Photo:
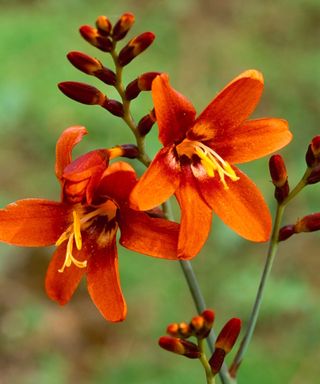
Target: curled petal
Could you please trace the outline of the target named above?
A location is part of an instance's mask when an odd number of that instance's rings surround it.
[[[82,277],[86,273],[86,268],[80,268],[73,264],[65,268],[63,272],[59,272],[64,263],[66,255],[66,248],[67,242],[61,244],[55,252],[52,258],[47,271],[45,282],[45,287],[48,297],[62,305],[66,304],[71,298],[79,284]],[[74,246],[73,255],[78,261],[84,261],[90,253],[88,249],[85,240],[81,251],[78,251]]]
[[[58,179],[61,180],[65,167],[71,162],[72,156],[72,151],[73,147],[81,141],[83,136],[87,134],[86,128],[82,126],[73,126],[66,129],[61,135],[57,142],[56,147],[56,155],[55,172]]]
[[[169,147],[166,147],[160,150],[145,173],[143,175],[133,190],[130,197],[131,206],[135,209],[142,210],[148,210],[154,208],[154,207],[163,203],[174,193],[179,183],[180,165],[175,155],[173,146]]]
[[[261,96],[263,88],[263,78],[261,73],[255,70],[248,70],[241,74],[227,85],[214,99],[200,115],[197,119],[193,127],[188,131],[187,136],[189,139],[202,141],[215,139],[222,142],[224,140],[228,141],[230,137],[237,134],[238,126],[245,121],[255,108]]]
[[[118,258],[116,244],[116,238],[115,229],[110,229],[105,235],[103,242],[103,245],[98,243],[93,239],[91,239],[91,256],[88,262],[87,273],[87,281],[89,293],[94,303],[104,317],[108,320],[114,322],[118,322],[124,320],[126,316],[127,309],[125,301],[121,291],[118,267]]]
[[[177,258],[177,246],[178,242],[179,226],[177,223],[167,220],[159,218],[151,218],[146,213],[135,211],[131,209],[121,209],[119,224],[120,225],[121,233],[120,244],[129,249],[140,253],[155,257],[176,260]]]
[[[257,159],[267,155],[287,145],[292,140],[292,135],[288,128],[288,124],[286,120],[274,118],[262,118],[253,120],[246,121],[238,127],[235,135],[230,135],[227,140],[218,137],[212,141],[212,143],[208,145],[218,152],[220,156],[230,163],[242,163]]]
[[[259,242],[267,241],[269,239],[271,230],[271,218],[269,210],[261,193],[254,183],[243,173],[235,167],[233,167],[240,180],[235,181],[227,180],[228,189],[225,189],[223,185],[217,177],[204,177],[201,181],[201,193],[207,203],[222,220],[227,225],[241,236],[249,240]]]
[[[68,206],[61,203],[40,199],[27,199],[19,200],[10,204],[0,211],[0,241],[19,246],[46,246],[54,244],[60,236],[66,229],[71,220],[70,215],[70,210]]]
[[[163,74],[157,77],[156,77],[152,84],[152,94],[159,130],[159,139],[164,146],[172,144],[180,141],[184,138],[187,131],[193,124],[196,112],[192,104],[186,98],[171,87],[169,83],[169,78],[167,74]]]
[[[198,190],[197,182],[193,175],[189,166],[188,165],[184,165],[179,187],[176,192],[176,196],[181,209],[181,224],[178,247],[178,257],[184,259],[190,259],[197,255],[203,246],[208,237],[210,231],[212,219],[212,210],[202,198]]]

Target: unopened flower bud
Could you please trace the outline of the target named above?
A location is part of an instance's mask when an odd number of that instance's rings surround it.
[[[199,349],[197,345],[193,343],[186,340],[174,337],[166,336],[164,336],[159,339],[159,345],[164,349],[177,354],[185,356],[192,359],[196,359],[200,357],[201,354]]]
[[[281,155],[273,155],[269,161],[269,167],[270,173],[275,189],[274,195],[278,203],[282,203],[288,195],[290,190],[289,188],[287,170],[283,159]]]
[[[320,136],[315,136],[312,140],[310,144],[306,153],[306,162],[309,168],[310,167],[311,168],[319,164],[320,158]]]
[[[106,96],[96,88],[92,86],[85,83],[68,81],[66,82],[62,82],[58,84],[59,89],[67,96],[72,99],[81,103],[89,105],[104,105],[106,98]]]
[[[214,320],[214,313],[213,311],[208,309],[208,310],[203,311],[200,315],[196,316],[191,320],[190,325],[193,335],[200,339],[206,338],[209,334],[211,330]]]
[[[128,32],[131,28],[134,23],[135,19],[134,15],[131,13],[124,13],[119,19],[114,26],[112,32],[112,36],[115,41],[118,41],[122,39],[126,36]]]
[[[132,159],[137,158],[139,155],[139,150],[137,146],[133,144],[121,144],[120,147],[122,151],[122,157],[124,157]]]
[[[320,180],[320,164],[312,168],[312,170],[311,173],[307,179],[307,184],[314,184],[319,182]]]
[[[98,60],[81,52],[76,51],[72,51],[67,54],[67,57],[71,64],[78,69],[83,72],[90,75],[94,75],[95,72],[102,69],[103,67],[102,63]]]
[[[286,182],[288,178],[286,167],[283,159],[281,155],[276,154],[276,155],[271,156],[270,160],[269,161],[269,169],[273,184],[277,187],[282,187]]]
[[[294,227],[295,229],[295,233],[307,232],[311,232],[320,230],[320,213],[315,213],[306,216],[299,220],[297,222]]]
[[[286,240],[294,234],[296,233],[294,225],[288,225],[283,227],[279,230],[279,231],[278,241],[284,241]]]
[[[221,331],[218,336],[215,343],[215,348],[219,348],[224,350],[226,354],[231,351],[231,350],[237,339],[241,329],[241,320],[237,318],[232,318],[226,323]]]
[[[124,115],[124,111],[122,103],[119,102],[119,101],[111,99],[106,99],[102,106],[104,108],[114,115],[119,117],[123,117]]]
[[[145,32],[129,41],[129,43],[120,51],[118,59],[120,66],[124,66],[131,62],[134,58],[148,48],[152,43],[155,37],[155,35],[151,32]]]
[[[154,109],[148,114],[143,117],[142,117],[138,124],[137,129],[141,136],[143,136],[147,135],[150,131],[156,120]]]
[[[160,75],[160,72],[148,72],[141,75],[136,79],[129,83],[125,91],[126,97],[129,101],[137,97],[141,91],[147,91],[151,90],[152,81],[153,81],[156,76]]]
[[[212,374],[215,376],[220,370],[223,364],[226,354],[226,352],[222,349],[217,347],[209,360],[209,364],[211,368]]]
[[[112,28],[112,25],[108,17],[104,16],[99,16],[96,21],[96,26],[98,30],[101,35],[109,36],[111,32]]]
[[[92,27],[88,25],[85,25],[80,27],[79,31],[83,38],[92,45],[101,50],[105,52],[109,52],[113,49],[113,44],[109,37],[100,34],[98,30],[98,29]]]
[[[167,329],[167,333],[172,336],[182,338],[186,338],[190,337],[192,333],[190,327],[188,326],[190,325],[185,322],[180,322],[182,323],[173,323],[168,325]]]

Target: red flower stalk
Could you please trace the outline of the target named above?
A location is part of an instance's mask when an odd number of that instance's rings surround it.
[[[121,232],[120,244],[134,251],[160,258],[176,259],[178,232],[178,224],[162,219],[152,218],[146,213],[132,210],[128,203],[129,194],[137,182],[135,173],[131,166],[124,162],[117,162],[108,167],[109,159],[127,154],[133,155],[132,147],[126,146],[92,151],[72,161],[71,154],[73,148],[87,132],[84,127],[71,127],[64,131],[57,142],[55,171],[62,188],[61,203],[42,199],[27,199],[17,201],[0,210],[0,241],[19,246],[41,247],[55,244],[57,248],[50,263],[46,278],[46,290],[49,297],[62,305],[69,301],[84,274],[86,274],[89,294],[97,307],[106,319],[114,322],[123,320],[126,315],[126,304],[121,291],[118,268],[118,260],[116,242],[116,233],[119,227]]]
[[[188,338],[192,335],[192,331],[191,330],[190,325],[185,322],[180,322],[182,323],[173,323],[168,325],[167,329],[167,333],[172,336],[174,337],[183,338]]]
[[[170,86],[168,76],[163,74],[155,79],[152,84],[152,93],[156,116],[159,128],[159,138],[164,147],[158,152],[150,166],[133,191],[131,198],[132,206],[145,210],[160,205],[174,193],[181,208],[181,223],[178,247],[178,256],[185,259],[194,257],[199,251],[208,237],[213,211],[229,226],[243,237],[253,241],[265,241],[269,238],[271,230],[271,217],[267,206],[260,192],[250,179],[232,164],[250,161],[266,155],[286,145],[292,137],[285,120],[270,118],[247,120],[259,101],[263,87],[263,79],[261,74],[253,69],[243,73],[226,86],[196,119],[194,106],[183,96]]]

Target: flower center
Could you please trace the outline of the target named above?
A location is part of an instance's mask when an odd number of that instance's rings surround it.
[[[106,216],[108,221],[112,220],[116,215],[117,206],[110,200],[108,200],[97,208],[85,214],[82,209],[73,210],[73,221],[71,225],[62,234],[57,241],[55,245],[57,246],[61,245],[65,241],[67,241],[67,245],[65,258],[64,262],[62,266],[57,272],[63,273],[66,267],[69,267],[73,264],[80,268],[86,268],[87,264],[87,260],[81,261],[73,256],[73,251],[74,243],[79,252],[82,248],[82,238],[81,231],[86,230],[98,216]]]
[[[204,169],[209,177],[215,177],[215,172],[217,172],[221,182],[226,190],[229,188],[225,179],[228,177],[231,181],[235,181],[239,180],[239,178],[229,163],[220,156],[211,148],[198,141],[193,141],[188,139],[184,139],[176,148],[179,156],[185,155],[192,159],[193,155],[197,155],[199,158]]]

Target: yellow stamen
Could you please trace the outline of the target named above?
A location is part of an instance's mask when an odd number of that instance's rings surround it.
[[[87,213],[88,214],[82,214],[81,209],[79,213],[79,211],[73,210],[72,214],[73,216],[73,221],[71,225],[62,234],[56,242],[56,246],[60,245],[64,242],[68,240],[66,251],[65,259],[62,267],[58,270],[61,274],[67,266],[68,268],[73,264],[80,268],[86,268],[87,264],[87,260],[81,261],[77,259],[73,256],[73,243],[75,242],[76,247],[79,252],[82,248],[82,240],[81,229],[86,230],[91,224],[92,220],[98,216],[106,216],[108,221],[112,219],[116,216],[117,207],[111,200],[107,200],[107,201],[96,209]],[[103,238],[105,234],[104,228],[98,239],[97,244],[104,244]]]
[[[220,180],[224,187],[225,190],[229,188],[225,179],[227,177],[233,181],[240,180],[233,169],[228,162],[223,159],[212,149],[202,143],[197,141],[193,141],[186,139],[176,147],[179,155],[183,154],[192,159],[192,155],[197,154],[200,159],[202,165],[206,172],[209,177],[215,177],[215,170],[218,173]]]
[[[73,211],[73,226],[75,242],[78,250],[81,250],[82,246],[82,240],[80,226],[81,225],[79,216],[76,211]]]

